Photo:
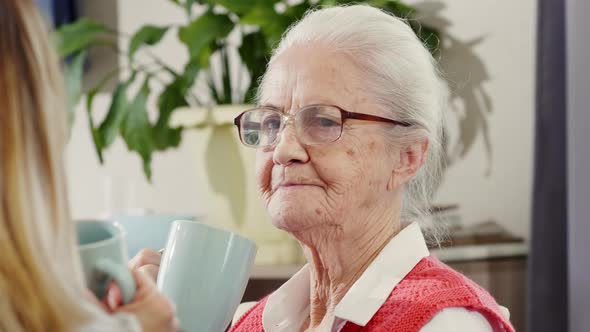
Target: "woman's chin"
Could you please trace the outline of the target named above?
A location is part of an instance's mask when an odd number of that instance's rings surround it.
[[[277,228],[281,230],[292,234],[300,232],[313,226],[317,221],[312,218],[301,211],[291,211],[294,213],[289,213],[289,211],[283,210],[276,214],[271,213],[271,220],[273,225]]]
[[[315,193],[304,195],[303,193],[295,192],[288,193],[283,192],[278,194],[273,195],[267,207],[268,212],[271,218],[273,225],[279,229],[292,233],[306,229],[318,224],[322,218],[322,211],[318,203],[323,197],[316,197]]]
[[[292,234],[300,232],[309,226],[302,223],[303,222],[291,220],[287,220],[280,218],[282,219],[277,220],[273,219],[272,224],[277,228],[288,233]]]

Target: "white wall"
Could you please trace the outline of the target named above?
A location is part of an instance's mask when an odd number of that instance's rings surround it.
[[[437,195],[437,202],[444,204],[460,204],[464,222],[469,224],[493,219],[517,234],[528,237],[531,197],[534,110],[533,109],[536,0],[497,2],[482,0],[455,0],[445,2],[445,7],[438,15],[450,22],[447,31],[463,42],[483,36],[483,41],[471,48],[482,59],[489,76],[481,87],[491,96],[492,112],[486,115],[493,154],[490,162],[484,148],[483,140],[479,137],[468,154],[447,171],[443,184]],[[101,213],[107,205],[103,197],[105,177],[114,175],[116,179],[127,178],[135,190],[134,205],[166,212],[205,213],[207,205],[198,194],[199,176],[195,173],[194,158],[189,140],[185,140],[181,149],[154,156],[154,185],[145,184],[138,157],[128,154],[121,140],[106,155],[106,166],[99,167],[92,147],[84,110],[79,109],[68,153],[71,204],[74,218],[90,217]],[[144,22],[159,24],[172,23],[184,20],[183,13],[163,0],[126,0],[117,2],[119,30],[131,33]],[[176,37],[171,34],[166,37],[166,45],[155,52],[173,62],[174,67],[181,68],[186,58],[184,50],[172,40]],[[470,83],[470,71],[447,73],[460,87]],[[106,96],[100,96],[95,110],[107,108]],[[450,65],[455,67],[463,61],[460,57]],[[458,121],[456,116],[450,116],[451,123]],[[485,174],[491,165],[489,176]],[[437,24],[441,25],[443,21],[439,19]]]
[[[484,63],[490,78],[482,86],[491,97],[492,112],[487,115],[492,152],[490,175],[486,176],[488,161],[481,134],[468,155],[449,169],[437,196],[440,203],[460,203],[464,223],[495,220],[515,233],[527,237],[529,233],[533,162],[534,120],[534,91],[536,8],[536,0],[526,0],[505,2],[478,0],[454,0],[445,2],[447,8],[441,13],[451,24],[446,30],[455,37],[463,41],[468,41],[481,37],[485,39],[472,48]],[[468,85],[471,76],[470,70],[459,73],[449,73],[458,84]],[[456,63],[462,64],[463,60],[460,56]],[[453,116],[451,112],[448,119],[453,123]]]

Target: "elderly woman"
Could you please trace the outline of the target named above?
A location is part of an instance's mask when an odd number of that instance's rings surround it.
[[[286,34],[273,55],[261,85],[258,106],[239,115],[236,121],[243,144],[257,149],[257,179],[262,198],[274,225],[289,233],[299,241],[309,263],[279,289],[256,304],[234,323],[231,331],[470,331],[514,331],[504,311],[485,290],[431,256],[418,223],[425,219],[431,190],[440,173],[441,141],[445,90],[432,57],[404,21],[369,6],[350,6],[325,9],[310,13]]]

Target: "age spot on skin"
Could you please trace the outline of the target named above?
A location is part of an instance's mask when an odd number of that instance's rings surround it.
[[[351,149],[349,149],[346,151],[347,155],[352,156],[356,155],[355,154],[355,152]]]

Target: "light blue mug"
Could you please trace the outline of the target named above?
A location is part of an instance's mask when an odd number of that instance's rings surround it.
[[[182,214],[169,214],[146,212],[134,213],[132,211],[125,213],[121,212],[110,215],[108,218],[116,221],[122,225],[126,232],[126,240],[128,251],[128,256],[133,259],[140,250],[148,248],[150,249],[159,250],[165,247],[169,231],[172,225],[175,220],[197,220],[194,216]]]
[[[105,297],[108,284],[113,280],[121,290],[123,302],[128,303],[133,299],[136,289],[136,285],[133,277],[127,266],[128,259],[123,228],[118,224],[113,222],[96,220],[90,220],[86,221],[78,221],[76,224],[78,240],[78,249],[81,260],[86,286],[100,299]]]
[[[234,233],[218,229],[193,221],[175,221],[172,226],[162,260],[157,282],[158,288],[175,303],[179,320],[182,330],[189,332],[216,332],[225,331],[230,322],[244,293],[256,253],[256,247],[255,243]]]

